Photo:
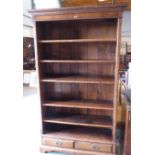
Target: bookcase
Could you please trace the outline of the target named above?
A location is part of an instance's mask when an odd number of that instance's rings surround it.
[[[29,11],[33,16],[35,32],[35,45],[40,97],[42,121],[42,127],[41,140],[42,138],[41,152],[48,152],[55,151],[62,152],[68,152],[69,154],[88,155],[114,155],[116,151],[116,141],[115,137],[116,131],[116,106],[118,99],[119,51],[120,47],[121,19],[122,12],[125,7],[124,5],[107,5],[105,6],[95,6],[71,8],[66,8],[39,10],[33,10]]]

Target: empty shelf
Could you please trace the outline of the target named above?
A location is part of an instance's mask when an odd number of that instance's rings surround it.
[[[107,116],[103,116],[91,115],[73,115],[67,116],[63,115],[65,116],[54,116],[50,118],[45,119],[43,120],[44,122],[53,123],[61,124],[72,125],[85,126],[90,127],[107,128],[112,128],[112,121],[111,117]]]
[[[90,83],[94,84],[92,83],[96,84],[94,83],[99,84],[114,84],[114,78],[110,77],[97,77],[83,76],[75,75],[71,75],[65,76],[67,75],[62,76],[60,75],[58,76],[53,76],[46,78],[41,79],[42,82],[53,82],[68,83]]]
[[[99,42],[116,42],[116,39],[111,38],[113,39],[110,38],[106,38],[104,39],[71,39],[57,40],[40,40],[39,43],[84,43]]]
[[[95,63],[95,64],[99,63],[103,64],[101,63],[115,63],[115,61],[113,60],[92,60],[88,59],[90,60],[40,60],[41,63]]]
[[[112,102],[106,101],[99,102],[95,101],[96,102],[89,101],[85,101],[79,100],[81,101],[75,100],[68,100],[64,101],[48,101],[43,103],[43,106],[56,107],[74,108],[90,109],[107,110],[113,110],[113,106]]]

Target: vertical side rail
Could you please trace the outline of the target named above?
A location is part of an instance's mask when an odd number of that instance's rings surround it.
[[[113,133],[112,131],[113,140],[114,144],[116,142],[116,110],[119,97],[119,86],[118,88],[119,84],[119,71],[120,55],[121,39],[121,32],[122,18],[120,15],[117,20],[117,39],[116,48],[115,63],[116,61],[115,68],[115,77],[114,92],[114,102],[113,117]],[[115,152],[116,148],[115,144],[114,146],[113,147],[113,152]]]
[[[40,69],[40,65],[39,61],[40,57],[38,45],[38,34],[37,36],[38,32],[39,34],[36,21],[34,21],[34,28],[33,26],[34,30],[33,31],[34,35],[34,39],[35,53],[36,70],[37,74],[37,90],[39,97],[40,106],[41,110],[41,120],[42,124],[40,125],[42,125],[41,129],[41,133],[43,133],[43,116],[42,101],[43,101],[41,91],[42,91],[41,86],[41,81],[40,83],[41,76]]]

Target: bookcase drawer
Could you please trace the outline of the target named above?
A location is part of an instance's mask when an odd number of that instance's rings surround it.
[[[69,140],[64,140],[49,138],[44,138],[42,142],[44,146],[45,145],[49,146],[62,147],[69,148],[73,148],[73,141]]]
[[[102,144],[97,143],[83,142],[76,142],[75,144],[75,148],[78,149],[86,150],[100,152],[104,152],[111,153],[112,151],[112,145]]]

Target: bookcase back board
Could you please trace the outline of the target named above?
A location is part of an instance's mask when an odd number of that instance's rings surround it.
[[[42,116],[42,142],[41,149],[43,152],[58,151],[72,153],[70,154],[95,155],[106,154],[110,155],[115,154],[115,150],[116,144],[115,140],[116,124],[116,106],[118,99],[118,75],[121,23],[121,15],[125,5],[109,5],[107,6],[88,7],[38,10],[32,10],[29,12],[33,15],[35,30],[35,36],[36,58],[37,65],[40,97]]]

